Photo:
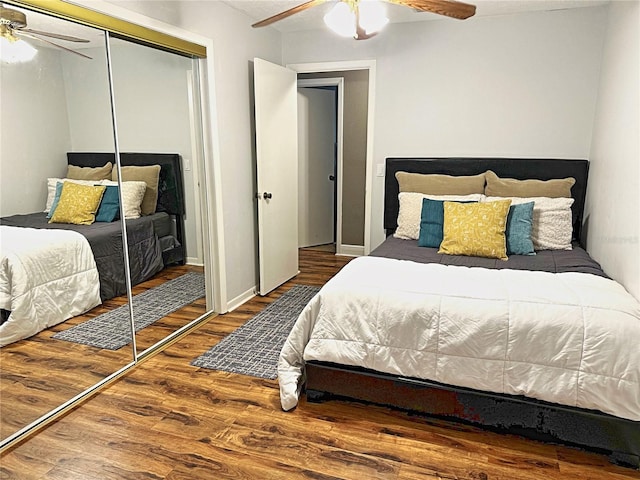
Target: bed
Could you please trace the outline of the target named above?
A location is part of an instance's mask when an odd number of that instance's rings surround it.
[[[384,226],[389,238],[369,256],[353,260],[320,290],[301,314],[283,348],[277,369],[283,410],[294,408],[304,386],[308,401],[322,401],[337,397],[371,402],[444,417],[543,440],[568,443],[610,454],[612,460],[638,468],[640,455],[640,353],[636,343],[640,335],[640,306],[636,300],[603,272],[583,248],[582,223],[589,162],[581,160],[523,159],[389,159],[386,164]],[[403,193],[396,178],[396,172],[476,176],[490,170],[503,179],[576,179],[570,190],[567,215],[569,249],[535,251],[536,255],[509,255],[508,260],[461,255],[442,255],[436,248],[418,247],[418,241],[394,238],[401,227]]]
[[[45,211],[29,214],[0,218],[3,238],[2,279],[2,322],[0,326],[0,345],[4,345],[32,335],[43,329],[85,312],[104,301],[126,293],[127,287],[124,263],[121,221],[95,222],[89,225],[79,225],[67,223],[50,223]],[[127,218],[126,225],[131,284],[135,285],[150,278],[169,264],[184,264],[184,200],[180,156],[176,154],[124,153],[120,157],[122,167],[154,167],[158,179],[157,198],[149,213],[136,218]],[[83,168],[98,168],[114,161],[114,154],[69,152],[68,165]],[[11,250],[5,243],[5,237],[14,239]],[[56,243],[59,237],[64,237],[64,243]],[[23,248],[21,243],[31,248]]]

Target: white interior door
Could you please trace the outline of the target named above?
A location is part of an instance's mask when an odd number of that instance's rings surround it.
[[[257,189],[258,215],[260,295],[265,295],[298,273],[298,201],[297,94],[297,74],[293,71],[278,65],[256,58],[254,62],[254,81],[257,169]]]
[[[334,242],[335,208],[335,179],[336,117],[336,92],[330,89],[310,88],[298,88],[298,163],[299,167],[298,178],[299,199],[298,204],[298,235],[299,247],[329,244]]]

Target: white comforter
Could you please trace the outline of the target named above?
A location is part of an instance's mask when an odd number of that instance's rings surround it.
[[[526,396],[566,405],[598,410],[635,421],[640,420],[640,305],[619,283],[589,274],[497,270],[428,264],[372,257],[362,257],[353,260],[317,294],[301,313],[282,350],[278,367],[282,409],[288,410],[296,406],[303,378],[304,361],[314,360],[361,366],[382,372],[431,380],[480,390]]]
[[[0,347],[30,336],[44,329],[87,311],[100,303],[98,272],[90,246],[85,237],[76,232],[64,230],[49,230],[4,226],[0,226],[0,244],[1,248],[0,271],[0,307],[11,312],[7,321],[0,325]]]

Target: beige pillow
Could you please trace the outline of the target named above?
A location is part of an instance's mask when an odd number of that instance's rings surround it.
[[[439,174],[423,174],[403,172],[400,171],[395,174],[399,184],[399,192],[414,192],[432,195],[458,195],[483,194],[485,187],[485,173],[472,176],[454,176]]]
[[[110,179],[112,174],[112,163],[108,162],[102,167],[78,167],[80,166],[69,165],[66,178],[78,180],[101,180]]]
[[[141,215],[149,215],[155,213],[157,204],[158,194],[159,175],[161,169],[160,165],[152,165],[148,166],[127,166],[121,167],[123,181],[144,181],[147,187],[144,196],[141,207]],[[112,180],[117,181],[118,177],[118,173],[115,167],[112,172]]]
[[[122,204],[124,211],[124,215],[125,219],[133,219],[140,218],[141,214],[141,207],[147,187],[145,181],[126,181],[122,183]],[[119,184],[115,181],[103,180],[100,184],[107,186],[116,186]]]
[[[486,196],[507,197],[537,197],[560,198],[572,198],[571,192],[571,188],[575,183],[575,179],[571,177],[560,179],[554,179],[545,181],[532,179],[528,180],[519,180],[507,178],[500,178],[493,172],[489,170],[485,173],[487,184],[484,192]]]

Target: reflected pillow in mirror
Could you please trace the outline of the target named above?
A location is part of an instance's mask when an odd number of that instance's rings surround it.
[[[117,186],[110,186],[105,187],[106,189],[99,206],[95,221],[98,222],[112,222],[118,217],[119,209],[119,191]]]
[[[112,174],[112,163],[108,162],[103,167],[81,167],[73,165],[68,165],[67,175],[66,178],[80,180],[95,180],[97,181],[110,179]]]
[[[83,225],[89,225],[95,222],[95,216],[106,187],[104,186],[90,186],[77,184],[70,182],[64,182],[59,201],[49,223],[65,223]]]
[[[122,183],[122,197],[125,219],[133,219],[141,217],[141,206],[147,187],[145,182],[141,181],[126,181]],[[119,184],[115,181],[103,180],[100,185],[109,186],[116,186]]]
[[[46,213],[50,213],[54,200],[56,196],[56,188],[58,182],[72,182],[77,184],[88,185],[93,185],[100,184],[101,182],[90,180],[79,180],[64,178],[47,178],[47,196],[46,205],[44,211]],[[47,217],[50,218],[50,215]]]
[[[55,195],[48,213],[47,212],[46,218],[50,219],[52,216],[59,202],[59,200],[63,185],[63,182],[59,181],[56,184],[55,191]]]
[[[123,181],[143,181],[146,185],[146,189],[143,201],[141,207],[141,215],[149,215],[155,213],[158,196],[159,177],[161,168],[160,165],[151,165],[147,166],[125,166],[121,167]],[[112,180],[116,181],[118,177],[117,169],[113,169],[112,174]]]

